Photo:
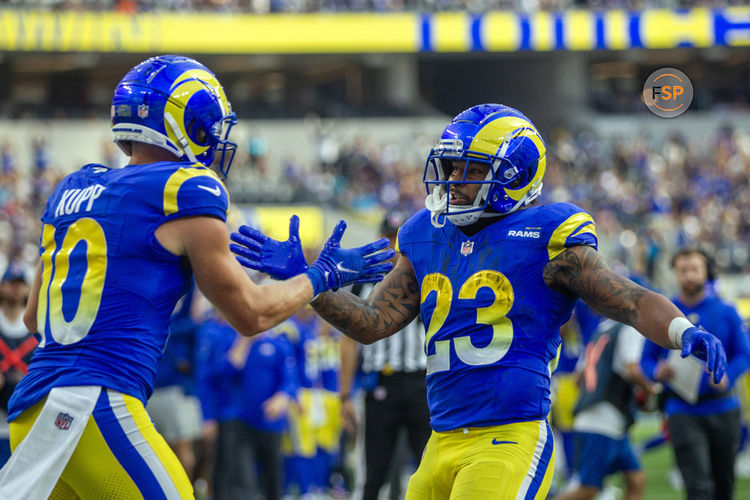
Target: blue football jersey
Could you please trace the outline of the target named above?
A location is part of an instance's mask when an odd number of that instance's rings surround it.
[[[320,386],[320,365],[318,357],[318,345],[317,340],[319,329],[319,319],[314,316],[302,318],[297,314],[273,328],[277,334],[286,336],[292,347],[294,354],[298,371],[300,387],[307,389]]]
[[[317,340],[317,353],[319,369],[320,384],[322,389],[334,392],[339,392],[340,364],[341,357],[340,350],[340,341],[341,333],[332,329],[321,332]]]
[[[528,208],[496,221],[473,236],[468,236],[448,221],[442,229],[431,225],[429,210],[420,211],[403,225],[398,236],[398,248],[412,263],[421,291],[421,318],[425,326],[428,400],[433,430],[444,431],[464,427],[479,427],[546,418],[550,407],[550,379],[561,343],[560,327],[570,316],[576,298],[553,291],[543,281],[543,269],[548,262],[569,247],[577,245],[597,245],[595,225],[590,215],[572,204],[553,204]]]
[[[182,162],[161,162],[115,169],[93,164],[87,165],[63,179],[47,202],[40,244],[42,275],[37,320],[41,340],[30,365],[29,372],[16,389],[10,403],[9,421],[42,398],[54,387],[80,385],[101,385],[138,398],[145,404],[153,389],[154,376],[165,345],[170,317],[178,300],[190,287],[191,272],[184,260],[165,249],[155,237],[155,230],[166,221],[187,216],[209,216],[225,220],[229,202],[226,189],[216,175],[206,168]]]

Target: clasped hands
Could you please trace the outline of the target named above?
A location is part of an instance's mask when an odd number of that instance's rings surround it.
[[[286,241],[279,241],[269,237],[257,229],[244,225],[231,235],[232,244],[230,248],[242,266],[265,273],[278,280],[283,280],[305,273],[313,284],[314,295],[330,290],[335,290],[352,283],[379,282],[393,268],[393,264],[387,261],[396,254],[392,249],[385,250],[389,243],[387,239],[383,238],[357,248],[345,249],[340,246],[340,242],[346,228],[346,223],[343,219],[338,222],[315,262],[311,266],[306,263],[299,237],[299,219],[296,214],[290,218],[289,237]]]

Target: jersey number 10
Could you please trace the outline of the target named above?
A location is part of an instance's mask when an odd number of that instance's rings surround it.
[[[95,320],[100,306],[107,266],[107,244],[103,229],[98,222],[90,218],[80,218],[70,225],[64,235],[61,247],[57,250],[55,241],[56,227],[45,223],[42,234],[42,275],[37,314],[37,321],[42,338],[39,347],[43,347],[46,343],[47,330],[55,342],[66,345],[76,343],[87,335]],[[72,290],[73,282],[69,274],[74,249],[81,243],[85,244],[85,252],[76,252],[74,263],[79,264],[78,260],[85,261],[85,273],[80,284],[80,290]],[[63,311],[64,299],[66,305],[70,306],[69,301],[74,300],[78,295],[78,303],[72,318],[68,322]],[[65,298],[63,293],[65,286]]]

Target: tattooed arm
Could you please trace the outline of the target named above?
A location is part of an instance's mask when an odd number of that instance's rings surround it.
[[[611,270],[593,247],[580,245],[568,248],[546,265],[544,271],[544,280],[549,287],[559,292],[576,296],[585,302],[597,312],[617,321],[634,327],[646,337],[659,345],[669,348],[674,348],[668,336],[668,328],[673,318],[684,316],[674,304],[662,295],[642,287]]]
[[[420,301],[420,293],[413,267],[408,259],[402,254],[393,270],[375,287],[366,301],[348,292],[341,290],[334,292],[329,291],[319,295],[311,304],[322,318],[348,336],[364,344],[369,344],[398,332],[414,320],[419,311]]]

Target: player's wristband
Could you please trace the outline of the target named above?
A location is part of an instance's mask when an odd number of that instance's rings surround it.
[[[682,338],[684,331],[695,326],[687,319],[683,317],[675,317],[670,323],[668,329],[668,335],[674,349],[682,349]]]
[[[313,288],[313,296],[316,297],[323,291],[325,290],[325,279],[320,270],[314,267],[310,267],[305,273],[310,280]]]
[[[313,288],[313,296],[316,297],[321,293],[327,291],[329,288],[326,277],[327,278],[321,270],[314,266],[310,266],[305,273],[310,280],[312,284]]]

